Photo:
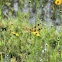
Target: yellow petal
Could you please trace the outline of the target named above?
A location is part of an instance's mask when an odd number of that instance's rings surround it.
[[[35,33],[33,34],[39,33],[37,31],[32,33]]]
[[[16,36],[19,36],[17,33]]]
[[[36,36],[40,36],[39,32]]]

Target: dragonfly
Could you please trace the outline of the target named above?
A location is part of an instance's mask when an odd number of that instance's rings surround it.
[[[30,29],[26,28],[28,27],[22,29],[25,29],[23,30],[30,32],[30,40],[31,38],[31,32],[36,32],[37,30],[37,32],[41,30],[42,28],[43,27],[39,28],[38,27],[42,24],[40,23]],[[37,28],[39,29],[36,29]]]

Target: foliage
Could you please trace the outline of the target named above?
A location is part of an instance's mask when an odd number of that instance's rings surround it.
[[[61,52],[61,48],[62,42],[61,43],[62,37],[62,32],[55,30],[55,28],[56,27],[52,26],[51,27],[49,30],[49,26],[45,28],[43,27],[42,26],[42,30],[39,31],[40,36],[37,36],[32,33],[31,34],[31,40],[30,37],[30,33],[29,35],[30,32],[24,30],[23,27],[25,26],[26,28],[28,24],[29,26],[29,23],[26,23],[26,21],[24,18],[23,21],[19,21],[21,20],[16,18],[15,19],[11,18],[12,20],[11,22],[10,19],[6,22],[5,19],[2,19],[1,23],[0,21],[1,25],[0,35],[1,33],[0,37],[1,41],[0,39],[0,48],[1,46],[0,51],[3,52],[4,52],[11,56],[17,58],[13,60],[19,61],[17,60],[21,60],[22,62],[25,61],[29,62],[34,61],[34,62],[39,61],[42,59],[42,61],[48,61],[46,60],[50,61],[54,61],[52,62],[57,61],[59,61],[57,60],[62,61],[56,58],[62,58],[61,56],[62,53],[60,54],[59,54]],[[14,34],[16,35],[12,34],[13,33],[16,32],[17,34],[18,35]],[[3,30],[4,26],[6,29],[7,30]],[[58,49],[60,48],[60,52],[59,51]],[[31,25],[30,28],[32,27]],[[57,55],[61,55],[60,56],[59,56]],[[58,54],[56,54],[57,52]],[[12,62],[12,59],[11,60]]]
[[[43,10],[43,6],[44,6],[48,3],[43,4],[46,1],[47,2],[46,0],[44,1],[41,0],[37,1],[39,0],[35,0],[29,1],[31,0],[25,1],[27,0],[23,1],[25,0],[19,0],[19,8],[17,13],[16,11],[16,15],[12,15],[11,11],[9,12],[8,10],[9,16],[8,14],[6,19],[6,17],[4,18],[1,16],[2,12],[0,9],[0,56],[1,56],[0,58],[1,62],[3,62],[7,60],[7,61],[14,62],[61,62],[62,60],[62,30],[61,28],[61,30],[56,30],[56,26],[54,25],[55,26],[51,25],[53,26],[46,25],[46,23],[42,24],[42,22],[39,27],[42,28],[40,31],[38,31],[38,27],[36,27],[36,31],[32,32],[30,30],[34,25],[35,24],[36,26],[38,22],[39,24],[41,21],[40,17],[42,16],[43,17],[43,11],[42,14],[41,15],[39,11],[37,15],[37,12],[36,12],[39,7],[41,7],[42,8],[42,12]],[[31,5],[33,13],[34,13],[36,14],[34,15],[39,17],[35,17],[36,21],[34,24],[34,21],[31,25],[30,21],[29,21],[32,16],[30,15],[30,6],[32,3],[32,7]],[[55,15],[55,18],[58,13],[55,13],[56,9],[54,5],[53,3],[51,7],[53,8],[53,17],[52,15],[53,19]],[[7,10],[8,8],[13,11],[14,11],[14,8],[9,8],[9,6],[13,3],[7,2],[5,0],[4,4],[7,5]],[[29,10],[29,11],[28,11],[24,13],[23,10],[24,4],[27,4],[27,6]],[[27,28],[26,27],[29,29],[28,31],[23,29],[23,28]],[[42,5],[40,5],[41,3],[42,3]],[[41,20],[45,21],[43,19]],[[7,59],[8,56],[8,61]],[[60,7],[59,8],[60,10]],[[62,17],[61,18],[62,20]],[[62,28],[62,25],[61,27]]]

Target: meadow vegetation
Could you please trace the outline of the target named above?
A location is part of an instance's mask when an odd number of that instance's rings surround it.
[[[15,14],[17,14],[16,16],[12,15],[11,11],[10,14],[9,12],[10,16],[7,15],[7,17],[1,16],[0,17],[0,62],[6,62],[4,61],[9,62],[61,62],[62,60],[62,26],[60,26],[60,30],[56,30],[56,25],[52,25],[50,26],[46,24],[44,20],[43,19],[43,23],[41,23],[41,22],[40,15],[41,15],[40,12],[37,16],[39,17],[36,18],[36,22],[35,23],[37,24],[33,25],[35,24],[33,22],[32,25],[29,21],[30,15],[30,11],[29,11],[25,13],[21,12],[20,9],[21,8],[23,8],[23,6],[22,3],[21,4],[19,3],[20,4],[18,5],[22,5],[21,7],[19,7],[18,12]],[[43,28],[42,29],[36,32],[38,34],[35,34],[35,32],[32,32],[25,30],[26,28],[31,29],[38,24],[40,23],[42,24],[39,25],[39,28]],[[36,2],[36,7],[34,11],[36,10],[39,4],[38,0],[34,1],[34,0],[32,2]],[[21,3],[22,1],[23,3],[23,0],[20,0]],[[3,12],[1,11],[0,11],[1,14]],[[62,17],[61,15],[61,19],[62,21]],[[31,1],[29,1],[30,4]],[[47,3],[43,4],[46,5],[46,4]],[[38,27],[35,28],[38,29]],[[39,0],[41,1],[43,0]]]

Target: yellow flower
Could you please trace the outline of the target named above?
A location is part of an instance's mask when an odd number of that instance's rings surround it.
[[[33,32],[36,36],[40,36],[40,34],[36,31],[37,32]]]
[[[11,33],[17,36],[20,36],[15,32],[13,32]]]
[[[61,4],[61,0],[56,0],[55,3],[56,5],[60,5]]]

